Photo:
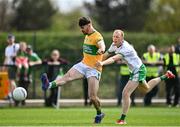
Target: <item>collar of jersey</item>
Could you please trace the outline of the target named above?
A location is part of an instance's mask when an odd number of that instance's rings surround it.
[[[87,34],[89,36],[96,32],[96,31],[91,32],[93,33]]]

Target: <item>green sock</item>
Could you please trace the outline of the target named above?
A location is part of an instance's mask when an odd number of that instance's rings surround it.
[[[126,115],[124,114],[122,114],[120,118],[120,120],[125,120]]]
[[[101,110],[97,110],[97,115],[100,115],[101,114]]]
[[[58,87],[57,86],[57,85],[55,81],[53,81],[49,83],[50,85],[49,84],[49,89],[52,88]]]
[[[159,77],[161,78],[159,79],[163,80],[167,80],[169,78],[165,75],[163,75]]]

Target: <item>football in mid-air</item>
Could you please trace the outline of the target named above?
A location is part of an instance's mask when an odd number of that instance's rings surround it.
[[[22,87],[18,87],[13,90],[13,95],[12,93],[14,100],[18,101],[22,101],[26,99],[27,95],[27,94],[26,90]]]

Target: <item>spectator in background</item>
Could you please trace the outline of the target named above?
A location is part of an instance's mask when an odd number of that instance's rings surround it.
[[[174,94],[173,106],[177,107],[179,107],[179,88],[180,90],[178,75],[179,67],[176,65],[179,65],[180,61],[180,59],[179,54],[175,53],[175,47],[173,45],[169,47],[168,51],[169,52],[164,55],[164,59],[165,69],[168,70],[172,71],[173,73],[176,77],[172,79],[167,80],[166,83],[166,102],[169,107],[171,107],[172,105],[172,97]]]
[[[29,66],[31,66],[38,65],[42,63],[41,58],[37,55],[38,54],[34,52],[31,45],[28,45],[26,49],[27,54],[29,62]]]
[[[28,64],[29,68],[27,73],[26,71],[27,75],[27,79],[25,81],[24,74],[25,70],[23,67],[20,73],[20,77],[18,81],[19,88],[20,87],[22,87],[26,89],[28,95],[29,92],[28,91],[29,84],[31,83],[32,79],[31,72],[32,66],[34,66],[38,64],[41,64],[42,63],[40,58],[37,54],[33,52],[32,47],[29,45],[28,45],[25,52],[26,52],[26,57],[28,57]],[[19,102],[20,101],[15,101],[15,105],[18,106],[19,104],[20,103],[24,106],[26,103],[24,99],[23,101]]]
[[[175,53],[180,54],[180,35],[177,39],[177,45],[175,47]]]
[[[163,64],[163,60],[161,55],[158,51],[157,53],[156,50],[155,46],[151,44],[152,45],[149,45],[147,49],[149,51],[143,54],[143,59],[142,57],[143,62],[146,66],[147,70],[146,80],[149,81],[154,78],[158,77],[159,75],[159,66],[158,68],[157,64]],[[149,92],[145,95],[144,100],[144,104],[145,106],[149,106],[151,105],[151,101],[154,96],[156,96],[156,95],[158,91],[158,85],[156,86]]]
[[[14,67],[15,63],[15,59],[17,52],[19,49],[19,44],[15,43],[15,36],[13,34],[9,34],[7,38],[7,41],[8,45],[5,49],[5,56],[4,65],[9,65],[8,70],[8,74],[10,85],[10,91],[9,89],[10,93],[9,92],[8,96],[10,99],[10,101],[12,97],[11,92],[15,89],[16,85],[15,81],[16,75],[16,68]],[[5,70],[5,67],[4,68]]]
[[[28,58],[29,67],[28,76],[28,83],[31,83],[32,81],[32,72],[31,74],[32,68],[33,66],[42,64],[41,58],[37,55],[38,54],[34,52],[32,46],[30,45],[28,45],[26,49],[27,54]],[[28,92],[28,87],[26,89]]]
[[[61,55],[59,51],[55,49],[55,51],[54,49],[51,53],[51,57],[48,59],[44,61],[46,63],[47,67],[47,75],[50,81],[52,81],[56,79],[56,77],[57,77],[59,76],[57,75],[62,76],[62,73],[63,67],[59,65],[63,65],[68,64],[68,61],[62,58],[61,59]],[[49,97],[45,98],[45,102],[46,106],[55,106],[57,103],[58,87],[54,88],[52,88],[50,89],[50,93]]]
[[[42,64],[41,58],[37,55],[38,54],[34,52],[32,46],[30,45],[28,45],[26,50],[29,62],[29,66],[30,68],[28,74],[28,78],[31,83],[32,78],[31,73],[31,68],[36,65]]]
[[[28,79],[28,68],[29,70],[28,58],[26,50],[27,46],[26,42],[20,42],[20,47],[17,53],[16,59],[17,73],[17,78],[19,82],[20,77],[23,77],[26,82]],[[22,73],[23,71],[23,75]]]

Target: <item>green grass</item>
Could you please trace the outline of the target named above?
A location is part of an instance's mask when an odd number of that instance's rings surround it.
[[[98,125],[96,125],[92,124],[95,113],[95,111],[93,107],[86,107],[84,108],[62,108],[58,110],[54,109],[46,108],[1,108],[0,111],[0,126],[84,126],[119,126],[115,124],[116,119],[119,117],[120,110],[121,111],[119,107],[117,107],[103,108],[103,111],[106,115],[104,119],[103,120],[102,124]],[[138,107],[134,108],[131,108],[128,114],[127,118],[127,122],[128,124],[126,126],[159,126],[168,126],[166,127],[175,126],[180,126],[180,109],[178,108],[153,107],[151,108]]]

